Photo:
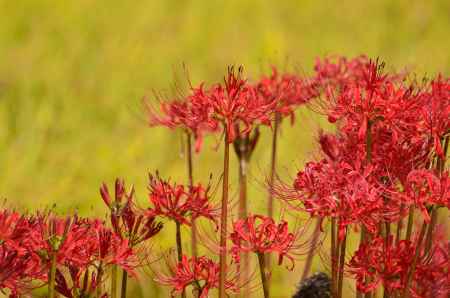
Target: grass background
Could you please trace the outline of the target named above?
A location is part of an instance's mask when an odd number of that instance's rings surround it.
[[[89,0],[67,1],[16,1],[0,0],[0,196],[8,200],[7,204],[25,210],[54,205],[61,212],[78,210],[83,215],[104,215],[105,211],[97,193],[101,181],[112,183],[115,177],[125,177],[127,182],[135,184],[141,201],[145,202],[147,172],[157,169],[165,176],[183,181],[185,169],[180,150],[180,134],[157,128],[150,129],[146,126],[140,100],[152,90],[169,89],[173,79],[173,68],[181,70],[180,63],[187,63],[193,82],[214,82],[222,77],[228,64],[243,64],[250,77],[256,77],[271,64],[296,66],[306,73],[310,72],[315,58],[330,54],[379,56],[392,68],[412,67],[419,75],[441,72],[448,75],[450,67],[450,2],[446,1],[277,1],[95,1]],[[307,159],[314,155],[314,138],[322,121],[309,111],[302,110],[294,127],[284,125],[280,148],[280,168],[291,175]],[[268,171],[270,130],[265,130],[252,162],[251,175],[251,210],[261,211],[265,197],[261,184]],[[209,138],[201,154],[196,156],[195,177],[204,181],[211,172],[216,179],[220,176],[221,151],[213,150],[218,140]],[[302,271],[300,262],[293,273],[275,274],[276,286],[273,297],[289,297]],[[142,287],[135,287],[129,297],[167,297],[167,293],[156,294],[150,282],[143,278]],[[165,246],[172,233],[167,232],[158,239]],[[318,261],[314,269],[321,269]]]

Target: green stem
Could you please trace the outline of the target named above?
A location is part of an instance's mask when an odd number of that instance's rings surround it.
[[[417,239],[415,254],[408,272],[406,283],[404,287],[402,297],[405,298],[409,297],[409,290],[412,279],[414,275],[414,272],[416,268],[417,262],[419,258],[420,253],[423,239],[424,239],[425,232],[427,228],[427,224],[424,220],[424,222],[421,229],[418,240]]]
[[[339,270],[338,287],[338,292],[337,297],[340,298],[342,297],[343,282],[344,274],[345,257],[346,253],[346,245],[347,233],[347,229],[345,229],[344,238],[341,243],[341,246],[339,254],[340,254],[339,266]]]
[[[248,166],[246,158],[242,155],[239,162],[239,215],[238,213],[239,219],[243,219],[247,217],[247,166]],[[246,295],[248,290],[248,284],[247,282],[249,278],[248,274],[249,270],[249,254],[245,252],[241,253],[242,267],[239,266],[238,270],[239,280],[240,284],[246,284],[244,292]]]
[[[269,292],[269,287],[267,278],[266,273],[265,258],[264,254],[260,253],[258,253],[258,258],[260,271],[262,286],[263,288],[264,298],[268,298],[270,297]]]
[[[220,268],[219,275],[219,298],[226,298],[225,287],[226,272],[227,253],[227,222],[228,200],[229,166],[229,153],[228,130],[225,126],[224,143],[224,154],[223,177],[223,184],[222,195],[221,208],[220,231],[220,259],[219,264]]]
[[[127,286],[127,278],[128,276],[127,271],[123,270],[122,276],[121,291],[121,298],[126,298]]]
[[[303,280],[302,281],[306,279],[310,271],[312,264],[312,263],[314,256],[315,248],[319,239],[321,225],[322,223],[322,219],[317,217],[315,229],[313,233],[313,236],[311,240],[311,246],[309,249],[306,261],[304,267],[301,280]]]
[[[191,134],[188,132],[186,132],[186,136],[187,140],[186,145],[187,169],[189,188],[193,188],[193,160],[192,147]],[[198,253],[197,246],[198,239],[197,234],[196,223],[195,219],[192,219],[191,236],[191,245],[192,255],[193,257],[197,257]]]
[[[101,298],[102,294],[102,282],[103,274],[102,263],[100,263],[97,269],[97,280],[98,282],[96,290],[96,296],[97,298]]]
[[[111,298],[116,298],[117,296],[117,282],[118,266],[116,265],[112,265],[111,274]]]
[[[408,219],[407,228],[405,239],[409,241],[411,238],[413,225],[414,219],[414,206],[410,206]]]
[[[181,229],[181,224],[177,221],[175,221],[176,225],[176,240],[177,252],[178,262],[180,262],[182,261],[183,251],[182,253],[182,248]],[[181,295],[183,298],[186,297],[186,296],[184,289]]]
[[[269,182],[268,205],[267,207],[268,217],[273,218],[274,211],[273,194],[273,186],[275,182],[276,167],[277,153],[277,144],[278,134],[281,119],[281,115],[276,111],[275,118],[272,138],[271,153],[270,181]],[[271,255],[269,252],[266,256],[266,265],[268,270],[271,271]],[[269,288],[270,286],[270,280],[269,282]]]
[[[51,260],[51,264],[49,273],[48,292],[49,298],[54,298],[55,296],[55,286],[56,272],[57,258],[57,254],[56,252],[52,252]]]
[[[331,220],[331,246],[330,244],[331,252],[331,266],[332,270],[331,281],[331,287],[332,297],[336,297],[337,290],[336,286],[337,276],[337,268],[338,248],[336,244],[336,219],[333,217]]]

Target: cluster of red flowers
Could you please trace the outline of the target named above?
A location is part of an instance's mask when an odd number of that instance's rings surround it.
[[[217,218],[218,210],[211,202],[209,194],[209,187],[205,188],[200,184],[190,187],[178,184],[171,184],[170,181],[164,181],[158,174],[155,176],[149,174],[149,197],[152,207],[147,210],[146,214],[152,217],[157,217],[157,216],[176,221],[180,224],[191,225],[192,221],[198,218],[203,217],[208,219],[217,224]]]
[[[322,159],[317,162],[308,162],[303,170],[299,171],[292,187],[284,186],[279,191],[280,197],[296,210],[305,210],[315,217],[336,219],[338,226],[338,241],[345,241],[348,225],[363,229],[372,239],[370,243],[362,242],[360,248],[348,265],[350,272],[357,273],[357,286],[361,291],[370,292],[378,286],[381,279],[394,282],[389,276],[390,272],[398,274],[401,266],[405,276],[397,278],[404,282],[393,285],[388,282],[382,285],[388,290],[411,286],[406,283],[408,274],[415,276],[410,270],[412,262],[418,263],[415,275],[419,271],[421,256],[414,256],[415,246],[422,247],[422,240],[415,244],[407,240],[398,239],[395,246],[389,234],[390,224],[397,223],[397,238],[401,236],[402,221],[409,214],[411,225],[415,208],[422,212],[424,224],[432,223],[426,234],[431,238],[434,228],[430,213],[441,207],[449,207],[450,200],[449,175],[445,167],[445,162],[450,134],[450,79],[444,79],[441,75],[425,84],[407,83],[406,74],[384,72],[384,64],[361,57],[349,60],[342,58],[318,61],[315,68],[315,83],[321,95],[315,104],[321,112],[327,115],[330,123],[335,123],[337,131],[333,134],[321,134],[319,138]],[[379,274],[379,270],[372,266],[379,266],[387,276],[376,278],[369,274]],[[388,241],[388,248],[382,245]]]
[[[178,261],[168,265],[168,274],[156,269],[155,280],[172,288],[172,295],[182,294],[191,288],[195,297],[205,298],[216,288],[222,298],[228,293],[240,293],[251,282],[248,272],[250,251],[258,257],[264,296],[270,297],[270,254],[277,254],[280,265],[286,257],[294,267],[296,256],[309,253],[306,264],[311,264],[324,223],[330,222],[331,290],[333,297],[342,298],[344,271],[355,280],[358,292],[373,293],[382,285],[386,297],[445,297],[449,290],[448,273],[448,240],[438,235],[438,210],[450,207],[450,176],[446,164],[450,135],[450,79],[442,76],[420,83],[409,81],[407,72],[386,72],[383,63],[361,56],[351,59],[341,57],[318,60],[311,77],[281,72],[277,69],[255,81],[245,78],[242,68],[229,67],[222,83],[191,85],[185,97],[160,102],[158,109],[147,103],[149,125],[183,129],[187,136],[188,186],[160,178],[158,173],[149,176],[147,205],[144,209],[136,205],[134,187],[127,189],[123,180],[116,179],[113,194],[105,183],[100,187],[100,194],[109,211],[108,222],[74,216],[60,217],[51,212],[23,215],[7,209],[0,210],[0,290],[16,297],[48,283],[50,298],[54,298],[53,290],[66,297],[117,297],[117,269],[122,268],[121,296],[125,298],[128,273],[133,277],[147,255],[147,242],[161,231],[164,220],[175,222]],[[336,127],[333,133],[320,132],[318,139],[319,159],[307,163],[288,184],[275,184],[277,131],[281,120],[289,117],[293,122],[297,108],[306,104],[325,116]],[[268,216],[247,214],[247,164],[260,136],[260,125],[273,128],[271,178],[269,187]],[[225,143],[222,203],[220,210],[212,201],[210,187],[194,183],[190,139],[195,137],[198,152],[205,134],[221,132]],[[295,212],[304,211],[317,220],[317,226],[312,238],[304,237],[306,228],[289,230],[287,219],[276,223],[273,218],[273,194]],[[217,263],[214,256],[197,255],[196,221],[201,218],[214,226],[214,233],[220,232],[220,245],[211,251],[221,257]],[[228,199],[229,187],[229,146],[232,142],[239,161],[239,210],[230,234],[227,221],[234,211]],[[361,233],[361,243],[348,260],[347,236],[354,231]],[[192,251],[184,251],[181,227],[191,229]],[[106,271],[110,267],[111,291],[105,291]],[[305,264],[304,278],[310,272]],[[233,257],[232,262],[227,262],[227,254]]]
[[[182,128],[193,134],[197,141],[197,151],[199,150],[203,135],[208,132],[216,132],[220,126],[227,135],[227,140],[231,143],[238,137],[248,134],[252,128],[260,124],[270,126],[276,112],[286,116],[293,116],[295,107],[307,102],[317,94],[314,85],[296,75],[287,73],[280,75],[274,67],[271,77],[263,76],[260,81],[253,83],[243,77],[243,70],[241,66],[237,71],[234,67],[230,67],[223,83],[214,84],[208,88],[204,83],[197,87],[191,87],[190,94],[184,98],[170,101],[162,101],[160,105],[160,112],[158,112],[148,104],[150,126],[165,126],[171,128]]]
[[[80,218],[76,216],[64,218],[58,217],[51,213],[31,215],[27,216],[5,209],[0,211],[0,225],[1,229],[0,240],[0,288],[9,289],[12,297],[25,293],[48,282],[49,276],[53,262],[55,262],[56,278],[56,290],[66,297],[73,297],[74,293],[86,293],[94,291],[100,282],[101,272],[111,265],[117,265],[132,273],[137,261],[132,249],[128,245],[127,240],[121,239],[99,221]],[[90,279],[88,288],[85,280],[83,287],[80,283],[81,276],[85,279]],[[64,272],[70,271],[71,283],[67,282]]]
[[[367,243],[361,244],[349,263],[349,272],[354,275],[357,281],[358,290],[364,293],[371,292],[381,284],[388,293],[394,293],[399,290],[403,290],[406,286],[409,270],[413,261],[417,243],[415,241],[401,240],[395,243],[393,235],[385,239],[379,235]],[[415,297],[444,297],[450,289],[448,281],[448,245],[443,238],[437,240],[433,253],[429,256],[425,256],[423,251],[415,270],[413,278],[413,282],[410,286],[410,290]]]

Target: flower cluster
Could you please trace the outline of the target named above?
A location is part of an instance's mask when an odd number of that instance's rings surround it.
[[[156,280],[162,284],[173,287],[172,294],[174,298],[176,294],[182,293],[188,286],[192,286],[196,297],[203,298],[207,298],[211,289],[218,288],[219,280],[219,265],[215,262],[205,256],[188,258],[185,254],[182,258],[181,262],[177,263],[171,271],[174,272],[170,275],[160,275]],[[226,289],[230,292],[237,292],[237,289],[233,280],[226,280]]]
[[[413,241],[403,240],[395,243],[392,235],[386,239],[379,236],[367,243],[361,244],[349,263],[349,273],[353,275],[357,282],[357,287],[360,292],[367,293],[372,291],[382,284],[386,291],[391,294],[406,287],[406,281],[413,261],[417,243]],[[437,243],[431,257],[427,257],[422,253],[413,276],[413,283],[409,290],[415,297],[432,297],[433,292],[435,297],[440,297],[448,291],[448,246],[442,238],[442,243]]]
[[[27,216],[5,209],[0,211],[1,234],[0,241],[0,288],[7,288],[13,296],[28,292],[35,287],[48,281],[50,271],[54,259],[57,272],[57,283],[56,290],[66,297],[74,297],[68,293],[79,292],[82,288],[80,283],[76,283],[74,278],[72,285],[68,286],[61,272],[68,270],[72,272],[78,272],[71,278],[90,275],[93,279],[109,265],[118,265],[132,273],[136,265],[134,253],[128,245],[127,240],[123,240],[118,237],[98,220],[80,218],[75,215],[70,217],[62,218],[50,213],[41,213]],[[91,290],[95,290],[98,283],[90,283]]]
[[[286,258],[290,260],[292,264],[291,269],[294,265],[294,259],[292,255],[298,244],[296,242],[298,239],[297,235],[288,231],[288,223],[284,220],[277,225],[272,218],[267,217],[260,215],[251,215],[246,218],[236,221],[233,225],[233,231],[230,236],[233,245],[231,249],[232,256],[236,262],[240,262],[240,253],[245,252],[252,252],[258,254],[277,253],[279,257],[279,264],[283,263],[283,258]]]
[[[184,224],[190,226],[193,220],[202,217],[207,219],[217,224],[217,209],[211,202],[209,192],[209,187],[205,188],[200,184],[190,187],[186,187],[177,183],[172,184],[167,180],[163,180],[157,172],[156,176],[149,174],[149,200],[152,206],[145,213],[152,217],[161,217],[176,221],[180,224]]]

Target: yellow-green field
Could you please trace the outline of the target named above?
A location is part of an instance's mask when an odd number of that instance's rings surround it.
[[[292,66],[305,73],[310,71],[316,57],[332,54],[352,56],[361,54],[384,59],[391,68],[412,68],[419,76],[441,72],[448,75],[450,67],[450,1],[444,1],[228,1],[95,1],[91,0],[63,1],[0,0],[0,198],[7,199],[6,205],[25,210],[48,207],[56,204],[57,211],[103,216],[106,212],[97,191],[101,182],[112,183],[115,177],[124,177],[128,184],[135,184],[140,201],[145,203],[147,172],[158,169],[163,176],[179,180],[185,180],[185,167],[181,153],[180,134],[161,128],[147,128],[141,102],[142,96],[151,94],[151,90],[170,90],[174,71],[181,73],[181,63],[187,63],[193,82],[220,80],[229,64],[243,64],[249,77],[256,77],[271,64]],[[324,121],[305,108],[299,113],[294,127],[284,124],[280,144],[279,163],[282,174],[294,174],[304,161],[314,156],[314,138]],[[266,128],[252,160],[250,210],[263,212],[265,196],[262,184],[268,171],[270,131]],[[195,178],[205,181],[211,172],[216,182],[221,174],[221,152],[216,150],[217,139],[209,138],[200,154],[195,157]],[[300,275],[302,266],[300,262],[294,271],[275,274],[274,297],[289,297]],[[165,290],[156,291],[147,277],[140,277],[140,287],[135,286],[128,297],[169,297]],[[166,247],[173,242],[170,224],[154,248]],[[354,296],[349,287],[345,296]],[[317,259],[314,269],[321,269]]]

